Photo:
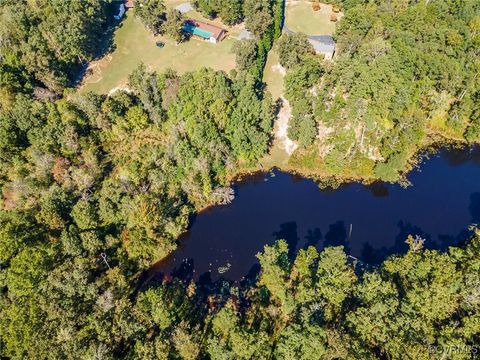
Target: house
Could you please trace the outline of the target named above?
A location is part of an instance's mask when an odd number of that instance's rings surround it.
[[[114,15],[115,20],[120,20],[123,16],[125,12],[125,6],[122,2],[119,7],[119,11],[117,15]]]
[[[189,19],[184,23],[183,30],[187,33],[189,33],[199,38],[212,43],[217,43],[222,41],[226,36],[227,31],[219,27],[203,22],[191,19]]]
[[[335,48],[336,44],[332,37],[328,35],[321,35],[319,36],[310,36],[308,40],[314,48],[317,54],[323,54],[326,60],[332,60],[335,52]]]
[[[190,2],[186,2],[188,3],[182,3],[174,8],[183,14],[185,14],[189,12],[194,10],[194,9]]]
[[[121,1],[115,1],[113,2],[119,4],[118,11],[118,12],[114,17],[115,20],[121,20],[127,10],[134,7],[134,0],[123,0]]]

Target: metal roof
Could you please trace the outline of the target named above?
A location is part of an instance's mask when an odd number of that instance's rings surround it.
[[[225,30],[217,26],[203,22],[192,19],[188,19],[185,23],[183,27],[184,31],[188,32],[206,39],[208,39],[212,37],[219,41],[221,40],[225,33]]]
[[[188,22],[184,25],[183,30],[194,35],[199,36],[203,38],[208,39],[213,36],[213,33],[210,32],[202,29],[189,22]]]
[[[188,2],[184,3],[183,3],[175,7],[175,9],[179,11],[184,14],[189,12],[190,11],[194,10],[194,9],[190,3]]]
[[[309,37],[309,41],[312,45],[317,53],[332,53],[332,55],[335,51],[335,42],[331,36],[323,35],[321,36],[315,36]]]
[[[331,45],[335,45],[335,42],[332,36],[328,35],[315,35],[307,37],[310,39],[323,44]]]

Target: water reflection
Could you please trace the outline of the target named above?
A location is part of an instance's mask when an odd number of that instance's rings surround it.
[[[299,241],[299,238],[297,232],[297,224],[294,220],[280,225],[280,230],[272,233],[276,241],[282,239],[286,241],[289,247],[289,257],[292,261],[295,257],[296,251]]]
[[[352,184],[333,190],[321,190],[313,181],[277,171],[270,173],[257,173],[240,181],[235,184],[236,198],[231,205],[211,208],[198,214],[189,231],[181,237],[178,250],[167,259],[156,265],[154,271],[171,274],[188,280],[193,279],[207,283],[222,277],[240,282],[247,281],[260,270],[255,255],[262,250],[265,244],[271,244],[277,239],[285,239],[289,245],[291,258],[300,249],[311,245],[320,249],[326,246],[343,246],[347,253],[369,264],[378,264],[391,254],[402,253],[408,249],[405,240],[409,234],[418,235],[426,239],[425,247],[444,250],[467,239],[469,223],[480,223],[480,151],[476,149],[471,151],[445,151],[424,161],[420,170],[413,171],[408,177],[413,186],[404,188],[398,185],[378,183],[367,186]]]
[[[467,150],[459,148],[455,149],[451,149],[443,152],[443,158],[447,161],[449,165],[454,166],[458,166],[470,162],[474,163],[472,164],[480,165],[480,147],[474,147]]]
[[[318,246],[320,241],[322,240],[322,233],[320,229],[318,228],[313,228],[315,229],[310,229],[307,231],[307,235],[305,237],[306,241],[305,245],[306,247],[311,246]]]
[[[329,229],[325,236],[325,239],[323,247],[338,246],[343,246],[346,252],[350,253],[349,245],[347,239],[347,233],[345,225],[343,221],[337,221],[336,223],[329,225]]]
[[[468,208],[471,215],[471,219],[472,223],[480,224],[480,193],[476,192],[478,193],[472,193],[470,196],[470,203],[469,208]]]
[[[372,194],[376,197],[387,197],[389,194],[388,188],[386,184],[381,182],[376,182],[374,183],[369,185],[365,187],[372,192]]]

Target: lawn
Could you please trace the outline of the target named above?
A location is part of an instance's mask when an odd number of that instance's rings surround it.
[[[274,101],[282,97],[283,97],[285,69],[279,64],[279,58],[274,46],[274,48],[269,52],[266,65],[265,67],[263,80],[266,84],[266,88],[271,94]],[[279,134],[280,120],[280,113],[279,117],[276,121],[274,129],[274,133],[275,135],[268,154],[260,160],[261,166],[264,169],[269,169],[273,167],[285,167],[288,163],[289,157],[290,157],[285,148],[283,141]]]
[[[271,94],[274,101],[283,95],[283,81],[285,70],[280,66],[279,61],[278,55],[274,48],[269,52],[265,68],[263,80],[267,84],[267,89]]]
[[[335,22],[330,21],[330,17],[332,13],[332,5],[321,4],[321,9],[318,11],[313,11],[311,1],[303,0],[286,0],[286,12],[285,25],[291,30],[295,32],[302,32],[308,35],[332,35],[335,30]],[[337,14],[338,20],[342,15],[342,13]]]
[[[295,32],[302,32],[308,35],[332,35],[335,30],[336,23],[331,21],[332,7],[329,5],[321,4],[321,10],[314,12],[310,1],[306,1],[286,0],[286,26],[291,30]],[[268,169],[272,167],[279,167],[283,169],[298,170],[305,166],[301,162],[305,162],[303,154],[298,159],[294,165],[290,163],[291,156],[285,149],[290,146],[280,134],[281,124],[277,119],[274,130],[275,136],[271,147],[269,153],[260,160],[263,169]],[[285,69],[280,66],[278,54],[275,47],[269,53],[264,72],[263,80],[274,101],[283,96]],[[318,161],[318,156],[308,158]],[[337,16],[339,20],[342,15],[340,12]],[[297,158],[295,152],[293,158]]]
[[[141,61],[151,70],[160,71],[171,68],[181,73],[198,69],[202,67],[210,67],[214,69],[229,71],[235,67],[235,55],[230,51],[241,29],[239,26],[231,28],[222,25],[215,21],[207,21],[227,28],[229,32],[227,38],[219,44],[213,44],[196,39],[192,39],[179,45],[167,37],[160,36],[154,37],[134,16],[134,9],[128,12],[114,35],[115,50],[97,61],[91,63],[89,67],[89,73],[85,78],[80,88],[81,92],[91,91],[104,94],[109,93],[112,89],[126,87],[128,76]],[[202,16],[195,11],[191,11],[186,16],[202,20]],[[175,6],[185,1],[171,0],[166,5]],[[160,49],[154,44],[158,41],[165,42],[165,47]]]

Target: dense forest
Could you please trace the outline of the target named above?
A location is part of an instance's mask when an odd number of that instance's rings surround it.
[[[110,13],[108,2],[96,0],[78,0],[60,1],[38,0],[34,1],[20,0],[3,0],[0,4],[0,51],[1,55],[0,72],[0,105],[10,102],[16,92],[32,92],[37,88],[37,95],[54,95],[50,93],[61,93],[64,88],[72,84],[78,75],[80,67],[88,61],[93,59],[102,47]]]
[[[307,173],[339,174],[348,177],[369,179],[378,178],[389,181],[398,181],[402,172],[409,168],[408,163],[421,147],[446,141],[465,142],[478,142],[480,138],[480,59],[480,3],[474,0],[458,1],[401,1],[344,1],[345,15],[336,30],[337,47],[335,63],[319,63],[310,53],[309,44],[301,34],[286,36],[278,45],[282,65],[288,70],[285,80],[286,97],[293,106],[293,119],[289,135],[298,142],[304,150],[297,152],[292,162]]]
[[[170,277],[146,281],[148,267],[174,250],[178,236],[187,229],[192,214],[206,206],[230,201],[232,179],[242,168],[255,165],[268,152],[276,107],[261,81],[266,58],[275,41],[286,69],[286,95],[294,107],[294,122],[289,134],[303,145],[298,163],[328,147],[323,159],[331,171],[345,172],[348,167],[389,180],[397,179],[408,158],[433,134],[474,141],[479,135],[479,10],[476,1],[385,2],[337,1],[346,11],[336,34],[340,55],[335,65],[322,62],[314,53],[303,35],[281,36],[282,0],[196,1],[194,5],[210,17],[220,16],[226,23],[244,22],[255,38],[235,45],[237,68],[230,74],[206,68],[180,75],[171,70],[157,75],[141,64],[129,77],[129,91],[118,91],[109,96],[82,95],[69,88],[82,64],[94,57],[100,46],[110,10],[103,1],[6,1],[0,2],[1,56],[0,68],[0,356],[15,359],[156,359],[420,359],[443,358],[470,359],[480,351],[480,232],[476,228],[466,245],[443,252],[423,249],[423,239],[408,237],[409,252],[389,259],[375,269],[353,262],[340,246],[318,251],[312,246],[293,256],[283,240],[257,254],[261,267],[260,273],[237,286],[227,281],[203,284]],[[146,6],[160,5],[161,13],[152,18],[150,10],[138,14],[152,32],[168,32],[175,13],[166,14],[160,0],[138,0]],[[319,127],[336,136],[318,140]]]

